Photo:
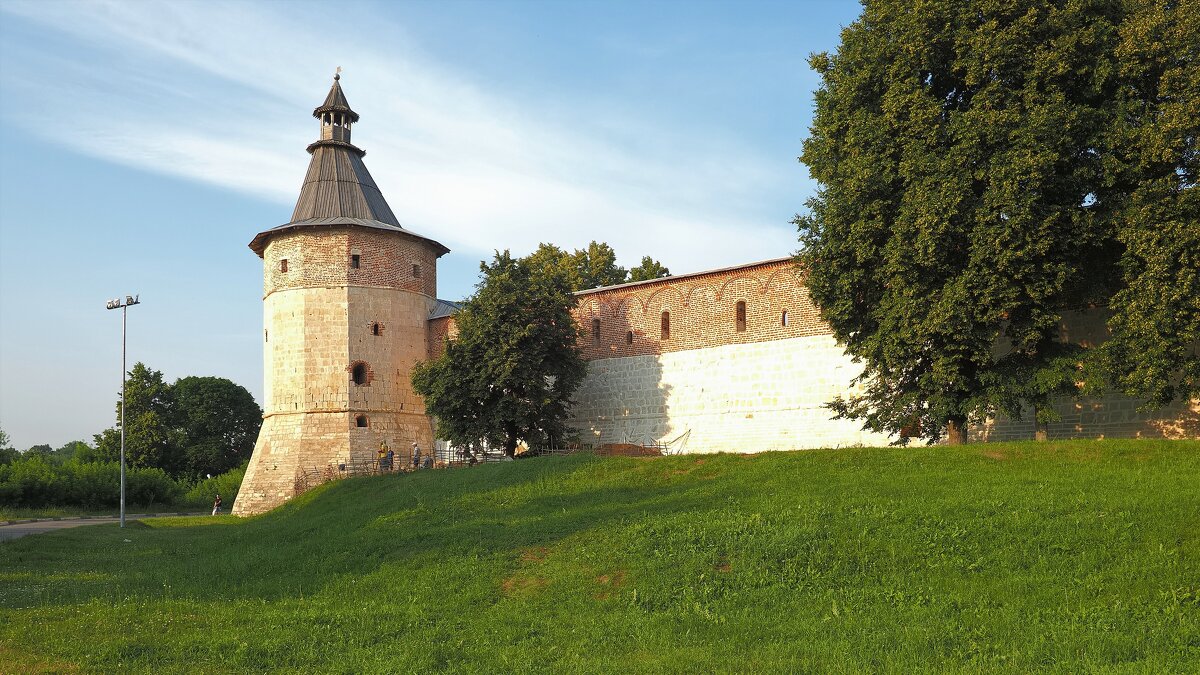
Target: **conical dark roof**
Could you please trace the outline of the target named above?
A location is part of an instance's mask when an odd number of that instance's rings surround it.
[[[439,257],[450,251],[444,245],[402,227],[363,162],[364,152],[349,142],[332,138],[323,138],[307,146],[312,155],[307,173],[290,222],[260,233],[248,245],[261,257],[271,236],[302,227],[327,226],[354,226],[391,231],[426,241],[434,246]],[[336,77],[324,106],[316,109],[317,118],[322,112],[337,111],[359,118],[350,109]]]
[[[323,112],[341,112],[347,114],[350,118],[350,122],[358,122],[360,116],[351,109],[340,85],[340,75],[335,75],[333,84],[323,104],[319,107],[314,109],[313,116],[319,118]]]

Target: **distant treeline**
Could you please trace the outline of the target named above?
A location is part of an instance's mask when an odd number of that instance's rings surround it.
[[[50,506],[68,506],[90,509],[119,506],[120,467],[118,462],[83,462],[73,459],[63,463],[57,463],[40,454],[33,454],[0,465],[0,506],[34,508]],[[210,504],[218,493],[226,504],[231,504],[236,496],[246,469],[244,464],[218,476],[197,480],[175,479],[159,468],[127,467],[126,482],[126,503],[142,506],[158,505],[203,506]]]
[[[127,467],[126,503],[140,505],[207,505],[220,493],[224,502],[233,503],[261,425],[261,410],[248,390],[222,377],[185,377],[168,384],[160,373],[139,362],[131,369],[126,386],[125,437],[124,442]],[[0,429],[0,506],[32,508],[67,506],[96,509],[120,504],[121,403],[118,395],[115,425],[94,436],[94,445],[75,440],[55,450],[49,445],[35,445],[22,453],[10,447],[8,436]]]

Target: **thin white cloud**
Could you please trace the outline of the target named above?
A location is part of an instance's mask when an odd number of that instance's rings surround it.
[[[748,153],[727,137],[695,140],[631,117],[573,128],[542,114],[538,101],[513,100],[439,64],[420,52],[403,27],[381,21],[346,34],[327,30],[326,5],[223,3],[5,2],[0,10],[61,32],[118,58],[57,65],[71,77],[42,77],[27,92],[48,101],[35,129],[80,151],[138,167],[220,185],[287,204],[297,195],[306,160],[300,149],[316,136],[316,123],[304,114],[321,101],[333,65],[346,65],[345,90],[362,118],[354,139],[369,152],[366,162],[402,222],[468,256],[506,247],[523,253],[543,240],[574,248],[594,239],[607,241],[631,263],[649,253],[681,272],[783,255],[795,247],[793,233],[779,222],[790,214],[764,217],[758,205],[764,193],[800,176],[783,176],[766,160]],[[618,107],[601,102],[606,115]],[[597,111],[579,110],[579,120]]]

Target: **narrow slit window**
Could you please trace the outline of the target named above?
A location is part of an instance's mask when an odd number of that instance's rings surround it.
[[[361,256],[358,254],[352,254],[350,257],[350,267],[354,269],[359,269],[361,262]]]
[[[355,417],[356,427],[362,428],[366,428],[369,426],[368,419],[367,415],[359,415]]]
[[[280,272],[284,273],[288,272],[288,259],[285,258],[280,260]]]
[[[736,332],[744,332],[746,329],[746,305],[745,301],[739,301],[736,306]]]
[[[669,311],[663,311],[661,315],[661,340],[670,340],[670,315]]]
[[[632,331],[628,331],[625,337],[625,341],[627,345],[631,345],[633,342],[633,333]]]
[[[414,278],[421,278],[421,268],[419,264],[412,264],[412,273]]]
[[[269,333],[267,329],[264,329],[264,342],[269,342]]]
[[[371,326],[371,332],[373,336],[379,336],[382,334],[382,330],[381,326],[378,322],[374,322]]]
[[[592,334],[593,342],[596,346],[601,344],[601,321],[597,318],[592,319]]]
[[[786,309],[782,311],[781,318],[781,327],[785,327],[789,326],[789,315]]]
[[[365,363],[356,363],[352,369],[352,379],[355,385],[364,385],[367,381],[367,368]]]

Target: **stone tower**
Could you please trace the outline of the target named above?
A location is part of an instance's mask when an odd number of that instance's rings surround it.
[[[415,363],[427,357],[427,320],[436,303],[436,262],[448,249],[439,243],[402,228],[362,161],[365,152],[351,143],[351,127],[360,117],[351,109],[336,75],[327,98],[313,113],[320,123],[320,138],[306,148],[312,158],[290,222],[258,234],[248,246],[264,261],[264,422],[232,513],[252,515],[274,508],[296,494],[298,477],[304,472],[337,470],[337,463],[373,461],[382,441],[400,454],[415,441],[424,449],[432,448],[432,428],[421,399],[411,390],[410,371]]]

